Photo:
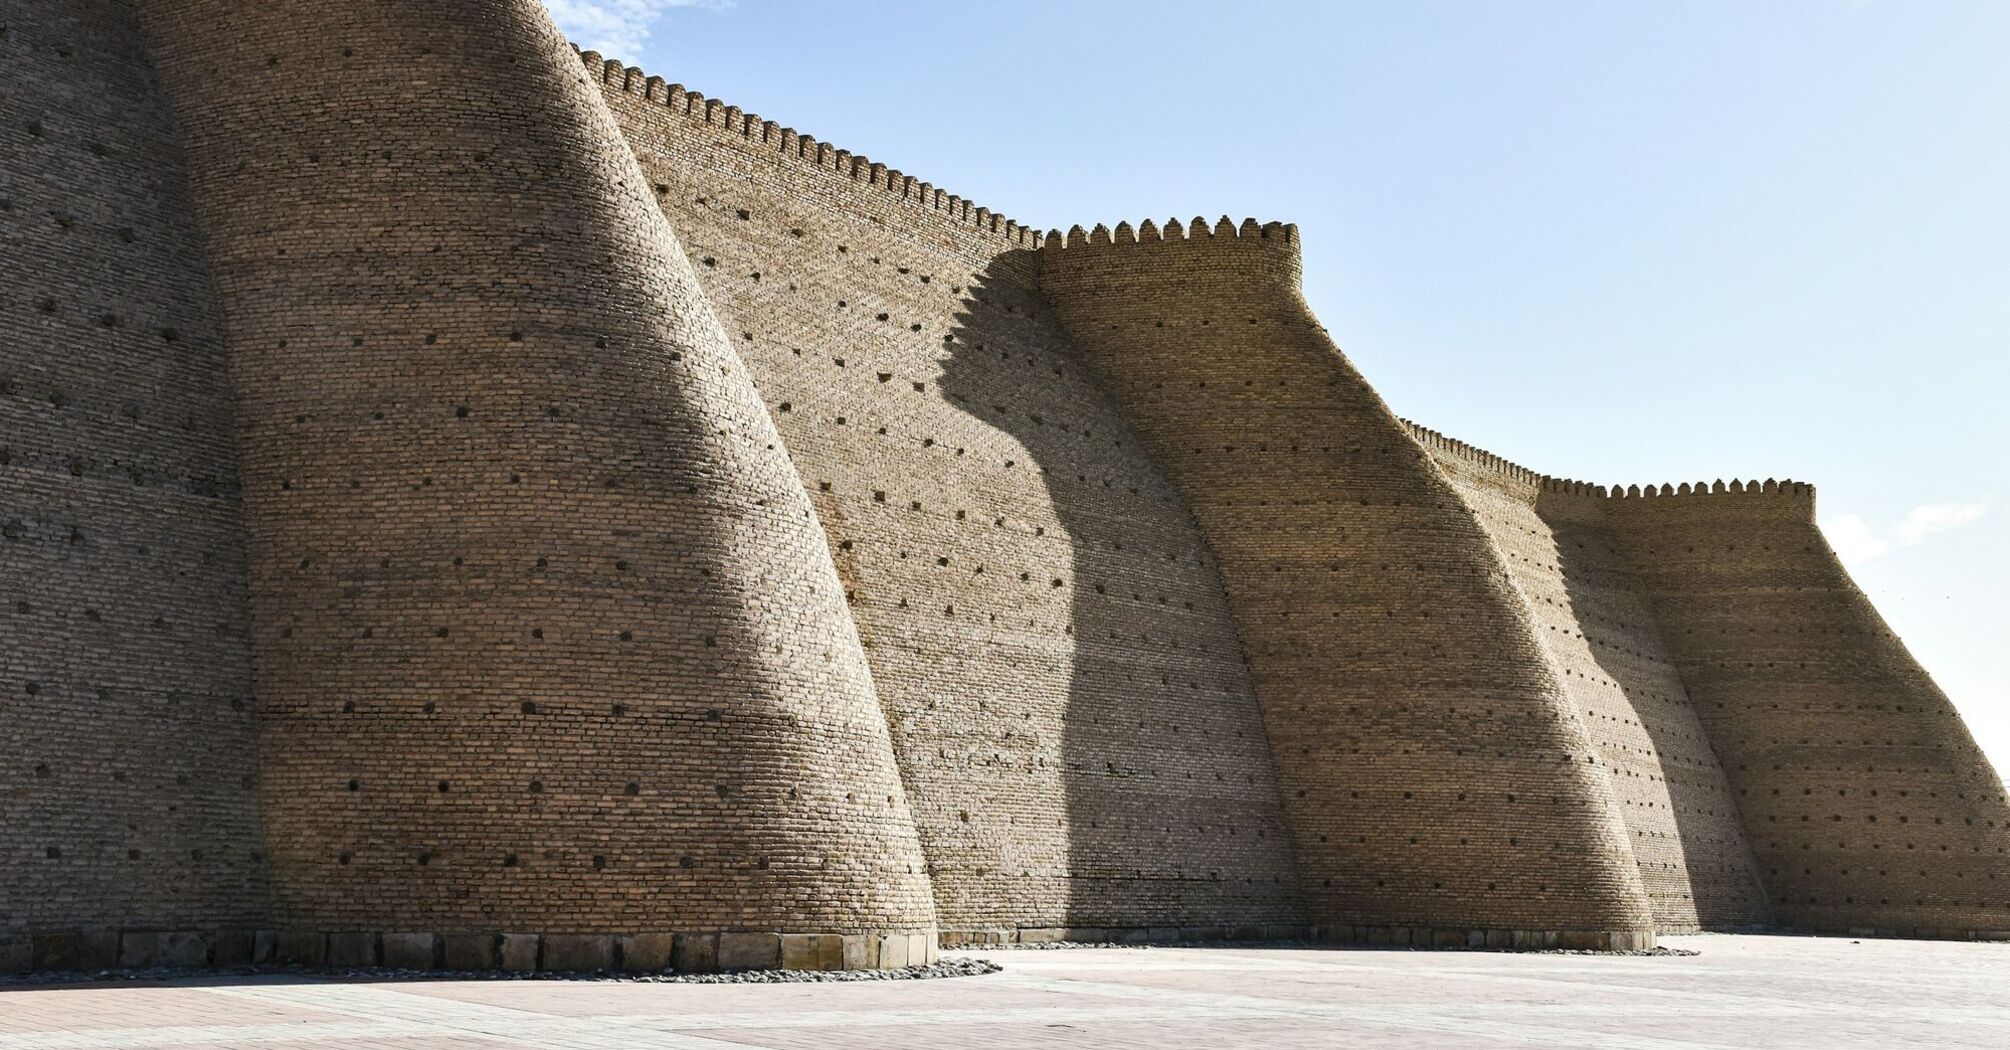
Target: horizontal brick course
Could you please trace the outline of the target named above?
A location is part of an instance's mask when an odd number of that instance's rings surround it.
[[[0,970],[261,964],[695,972],[920,966],[944,943],[1320,940],[1435,947],[1640,949],[1660,931],[1788,926],[1877,936],[2010,938],[2010,802],[1953,709],[1850,581],[1813,524],[1813,490],[1791,483],[1606,489],[1544,476],[1395,417],[1314,320],[1300,295],[1296,228],[1222,221],[1042,235],[922,180],[564,43],[535,0],[411,0],[393,6],[211,0],[57,0],[0,19],[0,722]]]

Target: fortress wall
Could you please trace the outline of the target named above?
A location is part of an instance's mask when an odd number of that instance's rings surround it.
[[[1815,525],[1813,488],[1800,484],[1767,482],[1640,495],[1636,488],[1608,502],[1614,528],[1633,563],[1740,806],[1747,836],[1780,921],[1796,927],[1937,936],[2010,931],[2010,812],[1999,777],[1973,742],[1952,706],[1857,589]]]
[[[1489,535],[1519,589],[1612,780],[1614,794],[1631,835],[1632,852],[1661,932],[1754,927],[1769,922],[1769,909],[1738,821],[1736,802],[1605,512],[1609,501],[1593,493],[1581,493],[1457,440],[1412,424],[1410,428]]]
[[[307,934],[282,952],[344,961],[418,954],[460,965],[523,960],[517,934],[543,934],[541,966],[563,969],[606,965],[621,933],[631,954],[693,951],[721,965],[898,965],[933,953],[930,887],[869,675],[814,514],[751,380],[723,334],[597,92],[534,0],[410,0],[397,4],[151,0],[141,5],[187,134],[198,201],[217,265],[240,404],[269,837],[279,926]]]
[[[944,929],[987,937],[1053,928],[1200,933],[1196,929],[1303,922],[1267,743],[1214,560],[1183,502],[1097,384],[1038,293],[1031,234],[979,207],[816,140],[590,54],[585,56],[782,434],[824,524],[871,662],[926,849]]]
[[[1314,918],[1341,934],[1545,944],[1541,931],[1569,931],[1566,944],[1651,943],[1654,922],[1605,767],[1499,553],[1445,478],[1313,319],[1301,296],[1295,228],[1217,225],[1120,227],[1046,238],[1043,283],[1062,320],[1185,494],[1216,552],[1246,640]]]
[[[246,631],[244,542],[225,362],[208,268],[191,213],[178,137],[129,5],[118,0],[72,0],[59,4],[0,1],[0,442],[0,798],[0,969],[30,961],[39,966],[115,965],[119,928],[191,932],[255,926],[265,894],[257,819],[254,714]]]

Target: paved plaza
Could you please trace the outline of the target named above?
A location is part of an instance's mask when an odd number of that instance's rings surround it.
[[[1022,950],[987,953],[1007,968],[993,975],[928,981],[728,985],[538,980],[345,981],[295,975],[0,987],[0,1050],[315,1048],[319,1050],[595,1050],[854,1047],[977,1050],[1017,1047],[1229,1047],[1470,1048],[1534,1046],[1668,1050],[2010,1047],[2010,945],[1747,936],[1666,937],[1665,943],[1700,955],[1632,957],[1406,951],[1226,948]]]

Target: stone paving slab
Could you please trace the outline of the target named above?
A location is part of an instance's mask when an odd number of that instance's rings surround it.
[[[989,952],[1007,970],[988,976],[917,982],[733,986],[578,981],[354,981],[292,976],[11,987],[0,991],[0,1050],[591,1050],[875,1047],[884,1050],[1103,1047],[1149,1050],[1262,1046],[1267,1050],[1545,1047],[1608,1050],[1828,1050],[2010,1046],[2010,945],[1741,936],[1668,937],[1700,956],[1618,957],[1322,949],[1180,948]]]

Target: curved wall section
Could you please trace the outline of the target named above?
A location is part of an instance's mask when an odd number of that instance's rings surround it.
[[[266,900],[257,819],[255,732],[245,604],[245,554],[225,359],[209,273],[188,196],[180,146],[129,4],[115,0],[0,3],[0,467],[0,840],[0,970],[152,962],[248,961],[249,938],[204,944],[221,927],[242,933],[261,922]],[[155,955],[152,934],[119,938],[120,929],[173,932],[172,954]]]
[[[1603,766],[1490,539],[1432,463],[1312,318],[1301,297],[1295,229],[1246,222],[1239,232],[1224,219],[1217,228],[1119,230],[1047,238],[1042,282],[1063,322],[1180,487],[1219,558],[1277,758],[1281,786],[1313,917],[1336,935],[1624,946],[1652,943],[1653,921]]]
[[[930,887],[872,683],[811,505],[747,373],[727,342],[619,133],[572,52],[533,0],[409,0],[393,4],[149,0],[141,5],[184,126],[228,320],[244,456],[268,823],[278,926],[327,932],[330,955],[373,953],[375,932],[467,933],[438,951],[511,952],[506,932],[545,933],[544,966],[594,969],[615,935],[707,930],[723,966],[786,960],[798,965],[869,965],[854,941],[777,939],[776,934],[890,934],[901,945],[893,963],[932,952]]]
[[[1926,936],[2010,935],[2010,813],[2002,783],[1946,699],[1849,578],[1815,524],[1812,487],[1770,482],[1607,500],[1613,524],[1637,569],[1692,699],[1736,794],[1750,844],[1780,921],[1804,929]]]
[[[860,157],[589,54],[585,56],[709,295],[757,382],[823,522],[870,660],[914,807],[946,936],[962,939],[1246,936],[1303,920],[1266,737],[1215,563],[1182,499],[1083,364],[1038,291],[1030,232]]]
[[[1412,425],[1410,429],[1488,533],[1526,603],[1541,638],[1581,719],[1610,772],[1614,795],[1630,835],[1631,850],[1661,933],[1762,927],[1772,918],[1739,822],[1737,803],[1606,513],[1608,499],[1574,490],[1436,432]]]

